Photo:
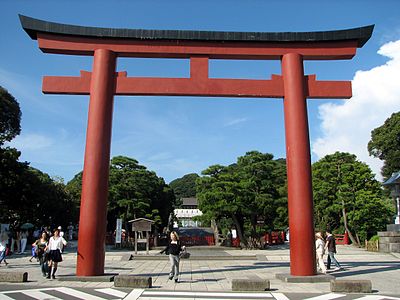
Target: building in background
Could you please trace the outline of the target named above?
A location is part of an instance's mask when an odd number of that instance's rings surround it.
[[[193,220],[194,217],[202,215],[202,212],[198,209],[198,205],[197,198],[192,197],[190,198],[181,198],[182,202],[182,204],[181,208],[173,210],[175,215],[178,220],[178,224],[182,227],[201,227],[201,223],[198,221]],[[176,227],[178,226],[173,226]]]

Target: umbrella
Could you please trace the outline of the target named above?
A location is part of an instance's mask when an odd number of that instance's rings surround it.
[[[29,229],[34,227],[35,226],[31,223],[24,223],[24,224],[20,226],[20,229]]]

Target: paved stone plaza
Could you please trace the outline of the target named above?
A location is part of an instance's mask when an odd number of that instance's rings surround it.
[[[151,276],[153,281],[153,290],[198,291],[231,291],[232,280],[236,278],[255,278],[270,279],[271,291],[285,293],[330,293],[330,282],[318,283],[287,283],[275,278],[276,273],[289,273],[289,250],[287,245],[271,247],[265,250],[234,250],[227,248],[205,248],[197,247],[188,249],[191,254],[191,259],[181,259],[181,274],[179,283],[168,280],[169,262],[166,255],[158,254],[159,250],[151,250],[150,255],[146,258],[145,251],[138,253],[139,258],[128,260],[133,251],[124,251],[111,249],[106,252],[105,273],[110,274],[127,274],[145,276]],[[372,290],[380,294],[400,295],[400,255],[396,254],[370,252],[350,246],[338,246],[338,253],[337,258],[346,270],[329,273],[339,279],[367,279],[372,281]],[[109,288],[114,286],[113,282],[98,282],[64,281],[74,276],[76,264],[76,248],[69,248],[64,255],[64,260],[58,268],[56,280],[49,280],[42,277],[38,265],[35,261],[29,262],[30,255],[13,255],[7,260],[10,264],[7,268],[2,265],[0,271],[28,271],[28,282],[22,285],[27,288],[52,286],[50,287],[61,286],[91,288]],[[14,285],[11,283],[0,283],[4,285]]]

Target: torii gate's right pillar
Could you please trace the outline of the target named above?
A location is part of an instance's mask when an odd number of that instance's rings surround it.
[[[302,56],[296,53],[289,53],[282,56],[282,73],[284,88],[284,113],[285,121],[288,193],[288,201],[289,223],[291,243],[290,252],[290,259],[291,275],[300,276],[308,276],[315,275],[316,266],[314,240],[313,207],[311,166],[307,110],[306,95],[306,87],[303,66],[303,60]]]

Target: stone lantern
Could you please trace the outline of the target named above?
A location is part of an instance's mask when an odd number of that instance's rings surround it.
[[[386,181],[383,184],[391,189],[391,195],[393,198],[395,202],[396,206],[396,214],[394,225],[389,227],[394,227],[387,230],[400,231],[400,205],[399,201],[400,197],[400,170],[399,172],[393,173],[391,177]]]
[[[391,188],[391,195],[395,201],[396,207],[396,211],[395,224],[387,224],[387,231],[383,232],[378,232],[379,240],[379,252],[393,252],[400,253],[400,208],[399,204],[400,192],[400,171],[393,174],[387,181],[382,184]]]

